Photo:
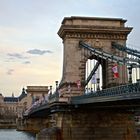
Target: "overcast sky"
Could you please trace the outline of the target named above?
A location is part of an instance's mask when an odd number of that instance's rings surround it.
[[[0,92],[5,96],[11,96],[13,92],[17,97],[21,92],[22,88],[31,85],[48,85],[46,86],[55,85],[56,80],[60,81],[62,76],[63,52],[63,46],[62,41],[57,34],[62,21],[64,17],[76,16],[105,17],[121,18],[129,20],[125,25],[135,27],[130,35],[127,42],[131,47],[140,48],[140,0],[130,0],[132,1],[124,0],[0,0]]]

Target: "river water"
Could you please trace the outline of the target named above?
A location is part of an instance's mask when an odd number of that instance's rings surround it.
[[[0,140],[35,140],[35,136],[32,135],[32,134],[20,131],[16,131],[15,129],[0,129]]]

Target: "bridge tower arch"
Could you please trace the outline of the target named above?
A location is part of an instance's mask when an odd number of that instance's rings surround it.
[[[114,49],[111,44],[112,42],[116,42],[122,45],[126,44],[127,37],[130,32],[131,32],[132,28],[130,27],[125,27],[125,24],[126,20],[119,18],[109,18],[89,17],[65,17],[62,22],[62,24],[58,32],[58,35],[62,38],[64,47],[64,52],[63,50],[64,55],[63,64],[63,72],[62,79],[60,83],[60,87],[62,94],[63,92],[66,96],[69,92],[68,90],[68,86],[72,87],[71,88],[71,96],[80,95],[84,93],[85,87],[84,83],[85,79],[86,63],[89,58],[95,56],[91,55],[90,51],[83,51],[83,48],[79,47],[79,43],[80,41],[84,42],[89,45],[100,50],[102,50],[111,54],[124,57],[122,56],[126,54],[121,54],[118,50]],[[119,66],[119,71],[120,75],[118,79],[113,79],[112,69],[113,63],[104,59],[99,62],[103,61],[102,62],[102,70],[103,84],[103,88],[106,88],[112,86],[112,85],[123,84],[128,82],[127,75],[127,73],[122,73],[121,71],[125,69],[126,72],[126,67],[124,68],[123,66]],[[77,81],[81,81],[81,86],[79,90],[77,87]]]

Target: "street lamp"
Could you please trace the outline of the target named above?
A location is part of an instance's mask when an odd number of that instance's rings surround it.
[[[99,86],[100,82],[100,80],[101,79],[97,78],[97,91],[101,90],[100,89],[100,84]]]
[[[50,86],[50,95],[52,95],[52,86]]]
[[[56,85],[56,91],[58,87],[58,81],[55,81]]]

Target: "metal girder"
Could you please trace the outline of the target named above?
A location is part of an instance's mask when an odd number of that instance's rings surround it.
[[[139,62],[140,64],[140,60],[138,59],[132,59],[131,57],[131,59],[127,57],[123,58],[118,56],[115,56],[113,53],[113,55],[103,51],[101,51],[97,49],[92,47],[85,43],[81,41],[79,42],[79,46],[83,47],[87,49],[91,52],[93,53],[91,54],[95,54],[94,55],[103,59],[109,60],[109,61],[124,65],[131,66],[133,65],[134,66],[139,68],[140,67]]]
[[[92,77],[94,75],[100,64],[98,61],[97,61],[93,69],[85,82],[85,86],[88,84]]]
[[[140,58],[140,51],[129,48],[125,46],[119,44],[115,42],[112,42],[112,47],[124,52],[125,52],[132,55],[137,57]]]

